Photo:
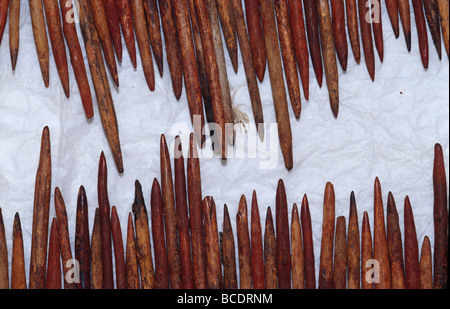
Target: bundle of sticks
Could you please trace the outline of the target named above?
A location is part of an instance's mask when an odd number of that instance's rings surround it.
[[[76,0],[79,8],[80,27],[85,45],[87,58],[101,118],[119,173],[124,172],[117,121],[105,62],[115,86],[119,88],[119,76],[116,60],[122,62],[122,36],[125,42],[132,65],[136,68],[136,58],[139,53],[145,79],[150,90],[155,91],[154,57],[159,74],[163,76],[164,59],[162,37],[165,43],[165,51],[175,98],[180,99],[184,82],[191,120],[197,142],[203,147],[206,136],[203,132],[206,119],[219,156],[226,160],[228,146],[234,143],[233,128],[226,130],[228,124],[234,125],[235,119],[226,66],[225,46],[234,71],[238,71],[238,45],[241,52],[254,119],[260,138],[264,138],[263,126],[264,120],[257,80],[263,82],[267,63],[272,91],[276,120],[279,127],[279,140],[286,168],[290,170],[293,166],[292,139],[288,102],[289,97],[295,118],[301,118],[301,83],[305,99],[309,100],[309,58],[311,61],[318,85],[322,85],[324,71],[332,113],[337,118],[339,109],[339,87],[338,60],[343,71],[347,70],[349,40],[355,60],[359,65],[361,58],[361,42],[366,65],[371,79],[375,79],[374,43],[381,62],[384,58],[382,16],[383,9],[387,10],[395,36],[399,37],[399,25],[401,21],[408,51],[411,50],[411,21],[409,0],[386,0],[384,7],[380,0],[289,0],[244,0],[245,11],[241,0],[179,0]],[[28,0],[32,27],[40,68],[45,86],[49,87],[49,51],[47,31],[61,83],[66,96],[70,96],[67,58],[65,40],[87,119],[93,117],[92,100],[84,62],[74,21],[74,8],[71,1]],[[423,65],[427,69],[429,56],[426,22],[440,59],[441,57],[441,36],[449,56],[449,0],[411,0],[417,28],[418,44]],[[20,0],[0,0],[0,44],[9,11],[9,33],[12,68],[15,69],[18,56]],[[196,126],[194,121],[196,117],[200,120]]]
[[[271,208],[267,206],[264,233],[262,229],[256,191],[253,192],[249,213],[246,196],[241,195],[235,219],[237,245],[227,204],[223,208],[223,226],[219,232],[215,199],[211,196],[203,196],[199,159],[194,134],[190,135],[188,155],[185,166],[180,136],[175,138],[173,161],[170,157],[165,136],[160,137],[160,179],[154,178],[151,190],[150,211],[147,210],[142,187],[139,181],[135,181],[135,198],[128,216],[125,245],[116,205],[110,208],[107,180],[107,166],[104,154],[100,156],[97,187],[98,201],[92,230],[89,231],[88,203],[84,186],[79,187],[76,213],[75,248],[72,252],[65,204],[61,191],[56,186],[54,196],[55,213],[48,236],[51,187],[51,153],[49,128],[44,127],[36,179],[28,285],[24,260],[24,245],[19,214],[14,217],[11,266],[11,279],[8,273],[8,255],[3,218],[0,210],[0,288],[29,289],[90,289],[253,289],[347,289],[447,288],[448,250],[448,213],[447,187],[443,151],[439,144],[435,145],[433,174],[434,204],[433,209],[434,237],[424,236],[420,256],[412,205],[407,195],[404,200],[404,234],[402,239],[399,216],[393,194],[389,192],[385,217],[380,180],[375,178],[373,213],[373,237],[371,232],[369,214],[364,211],[362,227],[357,226],[359,221],[355,194],[351,192],[348,222],[344,216],[335,217],[335,196],[333,184],[326,183],[323,202],[323,219],[319,266],[316,270],[311,219],[307,195],[303,197],[300,208],[294,203],[289,223],[287,198],[284,182],[280,178],[276,191],[274,219]],[[434,239],[433,255],[431,248]]]

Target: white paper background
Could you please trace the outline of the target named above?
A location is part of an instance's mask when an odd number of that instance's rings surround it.
[[[337,121],[332,117],[325,82],[320,90],[310,65],[310,100],[303,100],[301,120],[295,120],[290,106],[294,151],[294,169],[289,173],[285,168],[278,147],[271,152],[280,154],[274,169],[259,169],[263,158],[234,158],[223,164],[219,159],[202,159],[201,166],[203,195],[213,195],[216,201],[219,230],[222,224],[223,204],[228,204],[234,228],[237,205],[241,195],[246,194],[250,208],[252,189],[257,191],[263,228],[267,206],[274,208],[277,180],[281,178],[285,181],[290,214],[292,203],[300,203],[304,193],[308,194],[313,225],[316,265],[320,255],[323,192],[327,181],[334,183],[336,195],[336,216],[344,215],[348,219],[350,191],[355,190],[360,226],[364,210],[368,211],[373,229],[373,185],[376,175],[380,178],[385,202],[388,191],[392,191],[396,199],[403,232],[403,198],[409,194],[415,217],[419,245],[426,234],[434,244],[432,212],[433,199],[432,180],[434,144],[438,142],[443,145],[447,176],[449,157],[449,62],[442,46],[443,60],[440,62],[429,34],[430,65],[428,70],[423,69],[419,54],[415,22],[412,14],[412,51],[408,54],[403,36],[395,40],[383,3],[383,20],[385,59],[381,64],[376,54],[376,80],[371,82],[362,56],[361,64],[357,66],[349,47],[349,63],[347,72],[340,71],[340,112]],[[79,186],[84,185],[88,195],[91,229],[97,201],[96,185],[99,154],[104,149],[108,164],[108,183],[111,206],[116,204],[121,221],[124,240],[126,236],[126,219],[134,198],[134,180],[139,179],[143,186],[147,208],[150,204],[150,191],[153,178],[159,178],[159,134],[165,134],[169,144],[179,132],[188,135],[190,124],[185,91],[178,103],[172,92],[167,62],[164,63],[164,78],[156,77],[156,90],[150,93],[144,80],[139,57],[137,70],[133,69],[124,43],[123,62],[119,67],[120,88],[111,87],[118,119],[124,160],[125,174],[118,175],[102,126],[94,96],[94,120],[86,121],[72,69],[69,64],[71,99],[65,99],[50,49],[50,86],[47,90],[43,84],[35,50],[27,2],[23,0],[21,7],[20,47],[16,71],[12,73],[10,61],[7,24],[0,49],[0,201],[5,225],[9,256],[12,249],[12,225],[15,212],[19,212],[22,222],[27,270],[29,265],[35,173],[37,168],[42,128],[49,125],[52,147],[52,188],[59,186],[65,199],[72,247],[74,242],[76,201]],[[248,135],[239,132],[238,143],[246,136],[254,143],[254,125],[243,66],[240,58],[238,75],[234,73],[229,58],[226,54],[228,76],[234,104],[249,116]],[[275,120],[269,78],[266,71],[266,77],[260,88],[265,121],[272,124]],[[49,218],[54,216],[53,192]],[[78,27],[78,32],[84,55],[85,51]]]

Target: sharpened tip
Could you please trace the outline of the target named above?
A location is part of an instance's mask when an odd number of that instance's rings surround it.
[[[12,70],[14,71],[16,67],[18,55],[18,51],[16,50],[11,52],[11,60]]]

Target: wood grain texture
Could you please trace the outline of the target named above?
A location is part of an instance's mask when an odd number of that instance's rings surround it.
[[[332,19],[332,31],[335,44],[337,57],[342,68],[344,72],[347,70],[348,56],[348,46],[346,33],[345,10],[344,0],[330,0],[331,7]]]
[[[47,26],[53,55],[60,80],[65,94],[68,99],[70,97],[68,68],[67,59],[64,41],[63,33],[61,25],[61,15],[60,17],[58,2],[50,0],[43,0]]]
[[[144,9],[143,0],[130,0],[131,7],[136,39],[139,51],[140,57],[145,79],[148,87],[151,91],[155,91],[155,77],[152,57],[148,34],[146,26],[145,14]]]
[[[361,59],[361,52],[359,28],[358,18],[358,14],[357,1],[355,0],[345,0],[346,9],[347,23],[347,28],[351,47],[356,63],[359,64]]]
[[[252,275],[251,256],[250,241],[248,225],[248,215],[246,197],[242,195],[239,202],[238,211],[236,215],[236,222],[237,234],[238,246],[239,268],[239,285],[240,289],[252,289]]]
[[[159,73],[162,78],[163,75],[163,49],[162,44],[161,29],[160,20],[157,2],[156,0],[143,0],[144,7],[145,11],[146,21],[150,42],[155,60]]]
[[[127,227],[127,231],[126,254],[126,260],[127,282],[127,289],[140,289],[139,267],[137,259],[136,245],[134,227],[133,220],[131,211],[128,215]]]
[[[449,38],[450,34],[449,23],[449,1],[447,0],[438,0],[438,4],[441,21],[441,24],[442,36],[444,44],[448,56],[449,58]]]
[[[215,0],[217,7],[220,20],[220,24],[230,58],[233,68],[236,73],[238,72],[238,63],[237,42],[237,38],[235,22],[233,10],[233,6],[230,5],[230,1],[224,0]]]
[[[408,51],[411,51],[411,26],[410,7],[409,0],[398,0],[399,12],[399,14],[402,25],[404,35],[407,48]]]
[[[336,220],[335,243],[334,253],[333,268],[333,289],[346,289],[347,285],[347,280],[346,276],[347,272],[347,254],[346,231],[346,221],[344,216],[339,216]]]
[[[389,289],[392,287],[391,282],[391,275],[389,259],[389,253],[386,233],[382,194],[380,181],[379,181],[378,176],[375,180],[374,189],[374,225],[373,248],[373,257],[379,264],[379,282],[375,282],[375,289]]]
[[[9,29],[9,42],[10,54],[12,69],[14,71],[16,67],[19,49],[20,25],[20,0],[9,0],[9,9],[8,7],[9,15],[9,21],[8,25]]]
[[[292,210],[291,219],[291,249],[292,279],[292,289],[305,289],[305,271],[304,258],[302,237],[301,226],[300,222],[298,209],[297,204],[294,203]]]
[[[419,250],[417,237],[413,213],[409,198],[407,195],[404,202],[404,226],[405,236],[404,242],[405,252],[405,268],[406,284],[406,288],[411,289],[420,289],[420,277],[419,254]]]
[[[373,278],[373,266],[372,262],[373,256],[373,245],[370,224],[368,214],[365,210],[363,216],[363,220],[361,234],[361,285],[362,289],[374,289]]]
[[[417,32],[418,36],[419,50],[422,62],[424,68],[427,69],[429,64],[429,58],[428,37],[424,13],[423,0],[412,0],[414,14],[416,25]]]
[[[374,50],[372,34],[371,26],[369,22],[367,21],[366,17],[368,13],[367,5],[368,1],[366,0],[358,0],[359,22],[360,26],[361,36],[362,43],[366,66],[370,77],[373,82],[375,79],[375,69]]]
[[[102,55],[101,45],[99,35],[96,29],[92,12],[90,4],[88,0],[80,0],[79,5],[80,25],[84,41],[92,79],[94,86],[102,124],[116,164],[119,173],[123,173],[123,162],[117,120],[111,92]]]
[[[289,0],[288,4],[289,6],[289,13],[290,23],[292,31],[292,38],[295,52],[295,56],[297,65],[299,72],[303,90],[304,95],[306,100],[310,99],[309,98],[309,56],[307,38],[306,33],[305,24],[302,1],[300,0]]]
[[[205,243],[206,261],[207,287],[209,289],[219,289],[222,279],[222,273],[220,256],[219,239],[218,233],[216,213],[216,209],[214,199],[210,196],[208,196],[203,199],[202,203],[202,207],[204,226]]]
[[[45,284],[45,289],[61,289],[62,286],[61,281],[61,271],[60,252],[59,237],[57,225],[56,218],[53,218],[51,225],[51,227],[49,239],[48,256],[46,273]]]
[[[278,183],[276,195],[276,235],[276,257],[277,263],[278,285],[279,289],[291,289],[291,256],[289,232],[289,226],[287,204],[287,200],[284,182],[280,179]]]
[[[388,14],[393,30],[395,38],[399,38],[399,21],[398,4],[398,0],[385,0],[386,7]]]
[[[68,48],[71,65],[73,70],[80,94],[81,100],[85,114],[88,119],[91,119],[94,115],[91,91],[86,71],[84,60],[74,21],[72,1],[66,0],[60,0],[60,7],[62,19],[62,27],[66,43]]]
[[[333,247],[335,227],[335,201],[334,188],[332,184],[328,182],[325,189],[323,207],[323,217],[322,234],[320,254],[319,282],[318,289],[331,289],[333,286]]]
[[[375,45],[380,61],[383,62],[384,58],[384,38],[383,31],[382,14],[382,9],[380,0],[370,0],[370,1],[372,8],[372,27],[374,38]]]
[[[277,274],[276,249],[276,239],[271,208],[268,206],[266,214],[265,226],[264,239],[264,262],[265,260],[264,269],[266,289],[278,289]]]
[[[2,208],[0,208],[0,289],[9,289],[9,273],[8,254],[6,238],[4,222],[2,212]]]
[[[72,252],[70,243],[69,230],[67,215],[65,204],[60,188],[56,187],[54,197],[55,205],[55,209],[56,219],[60,244],[61,257],[64,289],[72,289],[77,288],[74,282],[68,282],[66,279],[69,270],[74,266],[72,262]]]
[[[49,212],[51,189],[51,179],[52,173],[50,135],[49,129],[46,125],[43,130],[41,140],[41,145],[39,158],[39,162],[36,174],[33,213],[32,233],[31,238],[31,255],[29,264],[30,268],[29,273],[29,289],[41,289],[45,287],[45,281],[47,254],[49,216]]]
[[[333,37],[332,24],[329,3],[325,0],[319,0],[316,2],[319,21],[320,39],[326,80],[329,96],[329,101],[332,112],[335,118],[337,118],[339,110],[339,78],[338,74],[334,40]]]
[[[252,277],[253,285],[254,289],[265,289],[264,268],[264,255],[262,237],[262,233],[259,209],[257,198],[256,191],[253,191],[252,197],[251,214],[251,222],[250,237],[251,241]]]
[[[440,144],[436,144],[434,151],[433,180],[434,203],[433,204],[434,232],[434,261],[433,265],[434,269],[433,284],[433,288],[438,289],[443,289],[447,288],[448,250],[448,212],[447,208],[448,202],[446,177],[444,157],[442,147]]]
[[[150,232],[147,211],[143,196],[142,187],[139,181],[135,180],[135,198],[132,207],[132,211],[134,215],[137,259],[139,267],[141,282],[141,289],[153,289],[156,287],[154,270],[152,256],[152,251],[150,237]]]
[[[116,289],[127,289],[127,278],[125,261],[124,248],[120,220],[115,205],[111,209],[111,232],[113,241],[114,251],[115,273],[115,279]]]
[[[223,224],[223,233],[222,252],[223,273],[224,285],[224,289],[238,289],[237,273],[234,236],[230,218],[227,205],[224,205]]]
[[[287,99],[282,67],[280,51],[280,47],[278,43],[278,39],[273,1],[267,0],[260,0],[261,8],[262,22],[264,33],[265,45],[271,85],[276,121],[278,124],[278,132],[281,150],[284,158],[285,166],[288,170],[291,170],[293,166],[292,139],[292,135],[288,109]]]
[[[386,223],[387,227],[387,237],[389,253],[389,258],[391,270],[392,289],[406,289],[406,284],[405,271],[403,257],[403,250],[401,232],[399,222],[399,218],[393,194],[390,191],[388,195]]]
[[[117,0],[117,7],[119,15],[120,24],[121,26],[122,32],[125,42],[133,67],[134,69],[137,66],[136,61],[136,48],[134,32],[132,13],[131,8],[130,1],[126,0]]]
[[[322,87],[323,77],[322,52],[321,51],[320,40],[319,25],[316,4],[316,0],[303,0],[303,3],[305,15],[305,23],[307,32],[309,49],[312,63],[315,74],[319,87]]]
[[[11,266],[11,289],[27,289],[26,275],[25,268],[24,254],[23,237],[19,213],[15,212],[12,234],[13,243],[12,247]]]
[[[309,208],[309,204],[306,193],[302,198],[301,213],[300,217],[301,219],[301,223],[303,239],[305,271],[305,285],[306,289],[316,289],[315,268],[314,245],[313,241],[312,226],[311,217]]]
[[[199,119],[200,128],[194,125],[194,131],[197,143],[202,147],[206,137],[202,134],[202,130],[205,124],[203,108],[202,95],[198,70],[193,40],[190,23],[189,10],[188,4],[187,0],[172,1],[173,6],[182,59],[183,72],[186,94],[192,123],[195,124],[195,118]]]
[[[185,169],[182,146],[180,137],[176,135],[174,146],[174,181],[175,199],[178,230],[178,236],[180,253],[181,273],[182,281],[184,289],[194,289],[194,284],[192,264],[191,238],[190,233],[190,220],[188,210],[186,179]]]
[[[79,262],[80,266],[80,280],[79,284],[76,288],[83,289],[91,289],[91,252],[90,245],[89,226],[88,205],[87,198],[85,190],[83,186],[80,186],[78,193],[76,214],[75,241],[75,259]]]
[[[354,192],[352,190],[350,197],[350,202],[349,219],[347,236],[348,238],[347,242],[348,272],[348,289],[361,289],[361,268],[360,263],[361,263],[360,240],[360,234],[358,217],[356,201]]]
[[[246,21],[248,29],[248,34],[253,58],[253,62],[256,74],[261,83],[264,79],[266,68],[266,55],[265,44],[262,26],[261,22],[261,18],[260,5],[258,0],[244,0]]]
[[[294,114],[297,119],[300,118],[301,110],[301,100],[299,79],[295,57],[295,52],[292,37],[292,31],[290,23],[289,13],[287,0],[275,0],[274,3],[276,9],[277,25],[279,42],[281,50],[282,57],[287,86],[292,108],[293,108]]]
[[[183,83],[183,75],[182,62],[178,36],[173,9],[172,1],[168,0],[159,0],[158,3],[164,37],[166,56],[170,73],[173,91],[178,101],[182,93]]]
[[[122,62],[122,43],[120,27],[120,21],[119,12],[117,4],[117,0],[102,0],[104,8],[106,13],[106,17],[107,23],[116,54],[117,56],[118,62]]]
[[[101,241],[100,218],[100,214],[98,206],[95,210],[94,222],[93,223],[91,238],[91,289],[103,289],[103,279],[102,260]]]
[[[432,259],[431,246],[429,238],[425,235],[422,245],[420,260],[419,266],[420,268],[420,285],[421,289],[433,289],[433,274]]]
[[[41,0],[28,0],[33,33],[33,34],[37,55],[42,77],[44,82],[45,87],[49,87],[49,50],[46,27],[44,13],[43,4]]]
[[[438,5],[437,0],[423,0],[425,14],[432,39],[437,51],[440,61],[442,58],[441,35],[440,18]]]

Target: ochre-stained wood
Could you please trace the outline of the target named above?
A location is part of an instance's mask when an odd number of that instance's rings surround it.
[[[43,0],[47,26],[53,55],[58,73],[63,89],[65,93],[66,97],[70,97],[69,82],[68,68],[67,59],[64,42],[63,33],[61,25],[61,17],[59,11],[58,2],[50,0]]]
[[[39,163],[36,174],[35,189],[33,211],[33,216],[31,240],[31,255],[29,264],[30,268],[29,273],[29,289],[41,289],[45,287],[45,281],[47,254],[49,212],[51,189],[51,155],[50,134],[48,126],[43,129],[41,141],[41,146],[39,158]]]
[[[2,209],[0,206],[0,289],[9,289],[9,275],[8,270],[9,272],[8,259],[8,253],[6,239],[4,222],[2,213]]]
[[[85,190],[83,186],[80,186],[78,193],[76,214],[75,243],[75,258],[79,263],[80,267],[79,278],[80,279],[79,284],[76,288],[83,289],[91,289],[91,251],[90,247],[89,224],[88,203]]]
[[[265,45],[270,78],[275,115],[278,126],[278,136],[283,157],[286,169],[290,171],[293,167],[292,136],[287,99],[281,61],[280,48],[278,42],[278,38],[276,24],[274,8],[273,2],[270,0],[260,0],[261,8],[262,22],[264,33]]]
[[[322,87],[323,77],[323,73],[322,56],[320,44],[320,38],[318,22],[318,18],[316,6],[316,0],[303,0],[303,3],[305,15],[305,22],[308,38],[308,42],[311,59],[317,82],[318,82],[319,87]]]
[[[333,288],[333,246],[335,226],[335,199],[334,188],[332,184],[328,182],[325,189],[323,207],[323,217],[322,234],[320,254],[319,282],[318,289],[329,289]]]
[[[206,261],[207,285],[208,289],[219,289],[222,278],[222,273],[220,255],[218,231],[217,224],[216,213],[216,209],[214,199],[210,196],[208,196],[203,199],[202,204],[204,226]]]
[[[421,289],[433,289],[433,274],[432,259],[431,246],[429,238],[425,235],[423,242],[421,252],[419,268],[420,266],[420,285]]]
[[[20,0],[9,0],[9,9],[8,7],[9,15],[9,42],[10,54],[12,69],[14,71],[16,67],[19,49],[19,41],[20,33],[19,35],[20,29],[19,31],[20,25]]]
[[[218,15],[218,10],[216,4],[216,0],[206,0],[206,5],[210,22],[213,41],[214,51],[216,56],[216,60],[218,68],[219,76],[220,89],[222,97],[224,118],[227,130],[225,133],[227,142],[232,146],[234,143],[234,129],[228,126],[234,125],[234,120],[233,107],[225,60],[224,51],[222,40],[222,35]]]
[[[51,225],[51,229],[49,239],[48,255],[45,286],[46,289],[61,289],[62,286],[61,281],[61,271],[60,250],[58,229],[57,225],[56,218],[53,218]]]
[[[287,199],[283,180],[279,179],[276,194],[276,211],[275,215],[276,225],[276,257],[277,263],[278,285],[280,289],[291,289],[291,256],[289,232],[289,228]]]
[[[98,206],[95,210],[95,213],[93,225],[91,237],[91,289],[103,289],[103,277],[102,260],[101,241],[100,218],[100,214]]]
[[[26,275],[25,268],[24,255],[23,238],[21,224],[20,220],[20,216],[18,212],[16,212],[14,218],[12,233],[13,245],[12,245],[11,268],[11,289],[27,289]]]
[[[70,60],[78,87],[82,103],[86,117],[90,119],[94,116],[92,96],[84,62],[84,60],[76,29],[74,21],[73,11],[74,9],[70,0],[60,0],[60,7],[62,19],[62,27],[65,39],[69,52]]]
[[[337,64],[333,34],[329,3],[325,0],[319,0],[316,2],[319,21],[320,39],[326,80],[329,96],[329,101],[332,112],[335,118],[337,118],[339,110],[339,86]]]
[[[375,69],[374,50],[372,34],[371,26],[370,22],[367,21],[366,17],[368,13],[368,9],[367,6],[368,0],[358,0],[359,22],[360,26],[361,36],[362,43],[366,66],[370,77],[373,82],[375,78]]]
[[[264,268],[264,261],[261,223],[257,198],[256,191],[253,191],[252,199],[251,212],[251,227],[250,231],[251,245],[252,273],[253,289],[265,289]]]
[[[73,289],[78,287],[72,282],[68,282],[66,276],[68,275],[68,271],[74,266],[72,262],[72,253],[70,244],[70,240],[68,228],[68,222],[66,209],[64,200],[60,190],[58,187],[56,187],[54,196],[55,206],[55,211],[57,222],[58,233],[60,242],[59,247],[60,245],[61,256],[62,268],[64,283],[64,289]]]
[[[305,23],[303,13],[303,8],[301,0],[289,0],[288,4],[289,6],[289,11],[290,23],[292,31],[292,39],[294,47],[296,61],[299,72],[303,90],[304,95],[306,100],[310,99],[309,98],[309,59],[308,46],[305,27]]]
[[[428,38],[425,19],[423,5],[423,0],[412,0],[413,7],[416,26],[418,36],[418,40],[419,50],[423,66],[426,70],[428,68],[429,60]]]
[[[155,77],[152,57],[148,34],[146,26],[145,14],[144,9],[143,0],[130,0],[131,7],[136,39],[138,46],[140,57],[145,79],[148,87],[151,91],[155,91]]]
[[[301,110],[301,97],[300,92],[299,79],[295,57],[295,52],[292,40],[292,31],[290,23],[287,0],[275,0],[274,3],[276,9],[277,25],[279,41],[282,57],[287,86],[292,107],[296,118],[300,118]]]
[[[160,140],[160,161],[161,181],[161,185],[163,205],[164,222],[166,242],[171,288],[174,289],[181,289],[183,286],[181,276],[181,271],[180,256],[178,244],[178,236],[177,219],[175,207],[173,180],[169,153],[166,140],[164,134],[162,134]]]
[[[230,5],[230,1],[224,0],[215,0],[217,6],[222,32],[225,39],[226,46],[232,63],[233,68],[236,73],[238,72],[238,64],[237,43],[237,39],[233,9],[233,5]]]
[[[126,261],[127,283],[127,289],[140,289],[139,267],[138,265],[136,247],[135,239],[134,226],[131,211],[128,215],[127,228],[127,232],[126,255]]]
[[[337,57],[342,68],[344,72],[347,70],[348,56],[348,46],[346,32],[345,11],[344,0],[330,0],[331,7],[332,19],[332,31],[334,39]]]
[[[41,0],[28,0],[33,33],[33,34],[37,55],[42,77],[44,82],[45,87],[49,87],[49,49],[46,28],[44,13],[43,4]]]
[[[106,12],[106,19],[109,30],[114,48],[117,56],[118,62],[122,62],[122,44],[120,26],[120,21],[118,8],[117,4],[117,0],[102,0],[105,12]]]
[[[155,289],[169,289],[169,267],[168,256],[166,248],[166,244],[164,226],[164,220],[163,203],[160,185],[156,178],[154,178],[151,191],[151,214],[153,246],[154,250],[155,266]]]
[[[189,208],[192,248],[193,271],[195,288],[198,289],[205,289],[207,284],[206,273],[206,256],[204,243],[203,226],[202,201],[202,193],[200,167],[200,164],[197,151],[197,145],[194,140],[194,134],[190,133],[189,150],[189,155],[187,159],[187,185]]]
[[[127,0],[117,0],[117,6],[122,32],[125,42],[133,67],[136,68],[136,50],[134,32],[132,15],[130,2]]]
[[[127,289],[127,279],[125,261],[123,241],[121,229],[120,220],[115,205],[111,209],[111,232],[113,241],[114,251],[115,273],[115,277],[116,289]]]
[[[420,289],[420,277],[419,254],[419,250],[417,237],[413,214],[409,198],[407,195],[404,202],[404,225],[405,237],[404,241],[405,253],[405,266],[406,284],[406,288],[411,289]]]
[[[248,36],[242,4],[240,0],[232,0],[231,4],[233,8],[235,24],[238,39],[245,72],[250,99],[252,107],[253,115],[260,139],[263,140],[264,136],[264,126],[260,126],[263,122],[264,124],[262,107],[259,89],[258,86],[257,77],[254,65],[254,60],[252,55],[251,44]]]
[[[335,245],[334,251],[333,270],[333,289],[346,289],[347,285],[346,270],[347,272],[347,254],[346,231],[346,221],[344,216],[339,216],[336,220]]]
[[[404,35],[407,48],[408,51],[411,51],[411,26],[410,7],[409,0],[398,0],[399,14],[402,25]]]
[[[119,81],[118,77],[117,66],[115,58],[114,47],[111,35],[111,31],[108,24],[109,17],[106,9],[103,3],[103,0],[89,0],[90,4],[91,12],[93,19],[94,24],[98,34],[105,59],[112,77],[117,87],[119,86]]]
[[[222,258],[224,278],[224,289],[238,289],[237,272],[236,265],[235,246],[234,237],[230,218],[227,205],[224,205],[224,210],[222,246]]]
[[[376,0],[378,1],[371,0],[372,12],[372,27],[374,38],[375,45],[380,61],[383,62],[384,56],[384,41],[383,37],[382,16],[382,10],[380,1]]]
[[[359,64],[361,59],[361,52],[360,41],[359,28],[358,17],[357,0],[345,0],[346,9],[347,23],[347,28],[351,47],[356,63]]]
[[[278,289],[277,278],[277,273],[276,250],[276,240],[272,214],[270,206],[269,208],[268,206],[266,214],[265,226],[264,239],[264,262],[265,260],[264,269],[266,289]]]
[[[297,204],[294,203],[292,210],[291,221],[291,246],[292,282],[292,289],[305,289],[305,271],[304,258],[302,236],[301,227],[298,210]]]
[[[183,72],[181,55],[177,30],[175,23],[175,19],[173,11],[172,1],[168,0],[160,0],[158,1],[160,16],[161,14],[161,21],[164,37],[166,56],[169,68],[173,91],[177,100],[179,100],[182,92],[183,84]]]
[[[446,177],[444,157],[442,147],[440,144],[436,144],[434,152],[433,182],[434,202],[433,208],[434,228],[434,261],[433,265],[434,269],[433,284],[433,288],[438,289],[443,289],[447,288],[448,248],[448,212],[447,208],[448,202]]]
[[[99,162],[98,177],[97,187],[98,199],[100,218],[101,241],[102,261],[103,283],[103,289],[113,289],[114,287],[112,252],[111,227],[110,210],[110,205],[107,186],[107,166],[105,157],[102,151]]]
[[[360,236],[357,209],[356,201],[354,192],[352,190],[350,197],[350,202],[349,219],[347,236],[348,238],[347,242],[348,274],[348,289],[360,289],[361,285],[360,280],[361,271],[360,264],[361,260],[360,245]]]
[[[150,239],[150,232],[147,212],[143,196],[142,187],[139,181],[135,180],[135,198],[132,207],[132,211],[134,215],[136,240],[136,249],[141,281],[141,289],[152,289],[156,287],[155,279],[152,256],[152,251]]]
[[[190,220],[188,212],[187,192],[186,185],[186,180],[184,160],[182,152],[182,146],[180,137],[176,135],[174,146],[174,181],[175,199],[178,230],[178,236],[180,253],[181,273],[182,281],[184,289],[194,289],[194,278],[192,267],[190,225]]]
[[[442,35],[444,44],[448,56],[449,58],[449,38],[450,34],[449,23],[449,1],[447,0],[438,0],[439,14],[440,14]]]
[[[399,218],[393,194],[389,191],[387,206],[386,224],[387,226],[387,237],[389,253],[389,258],[391,271],[392,289],[405,289],[406,285],[405,271],[403,259],[403,253],[401,232],[399,222]]]
[[[163,49],[162,45],[161,28],[158,7],[156,0],[143,0],[146,16],[146,21],[150,42],[155,60],[159,73],[162,78],[163,75]]]
[[[437,51],[440,61],[442,57],[441,38],[440,18],[438,5],[437,0],[423,0],[424,8],[426,17],[431,35],[432,39]]]
[[[264,37],[262,28],[261,19],[260,5],[258,0],[244,0],[245,6],[246,21],[248,29],[249,40],[251,48],[253,58],[253,62],[256,74],[260,82],[264,81],[264,77],[266,69],[266,55]]]
[[[366,210],[363,215],[363,220],[361,234],[361,285],[362,289],[374,289],[373,279],[374,280],[373,276],[379,274],[374,274],[374,266],[372,262],[373,256],[373,246],[369,218]]]
[[[109,144],[119,173],[123,173],[123,162],[118,129],[118,125],[110,88],[102,55],[101,42],[100,44],[99,34],[96,29],[91,8],[88,0],[79,0],[79,9],[80,25],[84,41],[91,74],[103,127]]]
[[[305,274],[305,285],[306,289],[316,289],[315,268],[315,263],[314,250],[313,239],[311,218],[307,196],[305,193],[302,200],[301,211],[300,219],[301,217],[301,223],[303,239],[304,254]]]
[[[191,120],[197,143],[202,147],[206,138],[202,133],[205,124],[199,74],[196,58],[193,40],[193,36],[191,30],[189,14],[189,10],[194,8],[189,8],[187,1],[188,0],[172,1],[173,6],[182,59],[183,73],[187,98]]]
[[[374,190],[374,221],[373,252],[373,257],[379,264],[379,282],[375,282],[375,289],[391,289],[391,275],[389,259],[389,253],[387,239],[386,235],[385,220],[383,206],[383,201],[382,197],[381,186],[378,177],[375,179]]]
[[[390,20],[393,30],[395,38],[399,38],[399,21],[398,4],[398,0],[385,0],[386,7]]]
[[[252,274],[251,257],[250,240],[248,226],[248,216],[246,199],[243,194],[239,202],[238,211],[236,215],[237,238],[238,242],[239,269],[239,285],[240,289],[252,289]]]
[[[201,37],[205,60],[205,65],[211,99],[211,103],[214,116],[214,134],[218,144],[215,145],[215,149],[222,159],[227,159],[227,139],[225,105],[222,94],[221,89],[219,69],[214,47],[214,42],[211,28],[211,24],[208,12],[206,1],[194,0],[194,6]]]

